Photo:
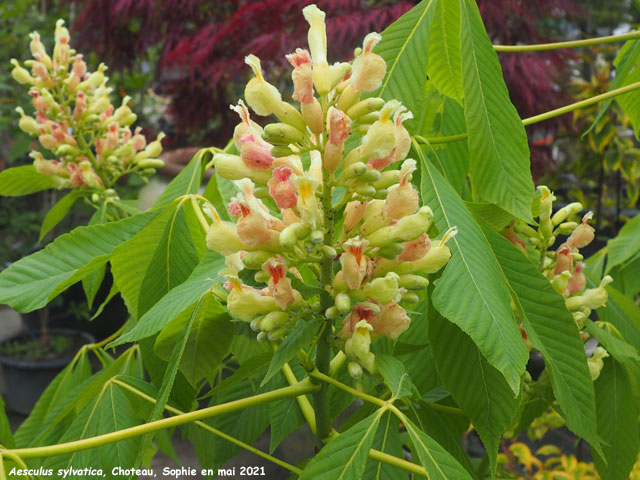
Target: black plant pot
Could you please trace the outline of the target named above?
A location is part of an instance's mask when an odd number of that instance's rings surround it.
[[[95,342],[95,338],[86,332],[68,329],[49,329],[49,335],[75,336],[77,340],[77,348],[59,358],[43,360],[22,360],[0,355],[0,366],[4,383],[4,388],[2,394],[7,407],[18,414],[28,415],[48,385],[55,377],[74,357],[81,345]],[[36,335],[32,332],[19,334],[2,341],[5,343],[17,340],[32,338]]]

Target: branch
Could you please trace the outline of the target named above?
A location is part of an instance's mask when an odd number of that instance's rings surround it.
[[[628,40],[640,38],[640,30],[623,34],[617,35],[606,36],[588,39],[540,44],[528,45],[493,45],[494,50],[498,52],[515,52],[536,51],[540,51],[582,47],[607,43],[611,43],[620,42]]]
[[[9,450],[0,450],[0,454],[4,455],[10,452],[24,459],[54,456],[97,447],[123,440],[143,435],[147,433],[169,428],[193,422],[214,416],[231,413],[236,411],[274,401],[315,392],[319,387],[306,380],[295,385],[210,407],[162,419],[156,421],[93,437],[49,446],[25,448]]]

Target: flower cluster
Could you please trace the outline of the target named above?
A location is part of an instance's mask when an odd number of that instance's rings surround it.
[[[228,309],[233,316],[251,323],[260,340],[279,340],[295,322],[317,312],[336,325],[336,340],[350,360],[349,371],[354,378],[376,371],[374,354],[370,350],[372,340],[381,336],[396,338],[409,327],[410,320],[402,304],[418,302],[417,292],[429,285],[425,276],[442,268],[451,256],[445,241],[456,232],[447,232],[439,242],[433,244],[427,233],[432,223],[432,209],[420,205],[418,193],[410,182],[417,163],[408,157],[411,138],[402,123],[412,116],[399,102],[366,95],[380,88],[386,69],[385,61],[372,50],[382,37],[375,33],[368,34],[352,62],[328,65],[324,13],[312,4],[302,10],[310,26],[308,37],[310,52],[300,48],[286,57],[292,66],[293,97],[299,104],[299,109],[283,100],[280,92],[264,78],[259,59],[251,54],[245,59],[255,75],[245,87],[245,101],[258,116],[274,115],[280,122],[261,127],[252,118],[243,100],[231,107],[241,118],[232,138],[239,154],[217,153],[213,159],[217,175],[234,181],[239,191],[228,207],[229,214],[235,217],[235,222],[223,220],[216,211],[206,239],[208,247],[226,256],[229,268],[225,270]],[[319,282],[317,295],[302,294],[299,288]],[[257,273],[247,275],[244,269]]]
[[[164,163],[156,157],[162,152],[161,142],[163,134],[148,145],[139,128],[132,131],[130,127],[136,120],[136,116],[129,107],[130,97],[126,96],[117,109],[108,99],[112,89],[107,87],[106,66],[102,63],[95,72],[89,72],[82,56],[70,47],[70,36],[62,20],[58,20],[55,31],[55,44],[52,57],[48,55],[38,33],[30,33],[30,49],[34,59],[24,61],[25,68],[15,59],[10,60],[13,66],[12,75],[17,82],[31,87],[29,91],[35,111],[35,117],[26,115],[22,107],[15,108],[20,115],[19,126],[25,132],[38,139],[41,146],[50,152],[54,159],[46,159],[42,153],[37,151],[30,152],[36,169],[40,174],[53,178],[56,188],[80,188],[101,192],[109,189],[122,176],[129,173],[136,173],[142,176],[154,173]]]
[[[540,270],[549,280],[554,289],[565,297],[565,303],[579,327],[583,326],[584,320],[590,316],[592,310],[605,306],[608,296],[605,286],[612,282],[611,276],[605,276],[597,288],[586,289],[583,258],[579,251],[594,239],[595,231],[587,222],[594,216],[590,211],[580,219],[573,218],[583,210],[583,205],[578,202],[570,203],[553,213],[554,194],[545,186],[538,186],[540,203],[537,229],[523,223],[514,223],[502,234],[526,254],[526,244],[520,235],[524,236],[530,244],[534,246],[540,255]],[[608,355],[602,347],[598,347],[597,352],[590,360],[590,368],[593,376],[597,377],[602,366],[602,358]],[[588,338],[587,332],[580,332],[584,339]],[[567,237],[564,241],[559,243],[560,236]]]

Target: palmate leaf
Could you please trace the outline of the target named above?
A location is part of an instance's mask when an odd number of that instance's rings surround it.
[[[376,365],[385,382],[390,388],[393,398],[402,398],[413,395],[420,397],[419,392],[412,382],[402,362],[396,358],[390,355],[380,354],[376,356]]]
[[[270,443],[269,452],[271,455],[281,442],[292,432],[301,426],[305,421],[296,398],[288,398],[269,403],[268,409],[270,428]],[[275,389],[287,386],[283,375],[279,375],[272,380],[271,384]],[[300,365],[296,364],[291,367],[297,380],[304,378],[304,371]]]
[[[398,420],[391,412],[386,412],[381,419],[380,426],[378,427],[372,447],[378,450],[392,455],[399,458],[403,458],[402,440],[399,433]],[[363,474],[363,480],[394,480],[402,477],[407,474],[397,467],[381,462],[375,460],[369,459],[366,464],[366,468]]]
[[[384,409],[379,409],[374,413],[331,440],[322,449],[308,464],[300,476],[299,480],[354,480],[362,478],[369,452],[372,446],[381,417],[384,413]]]
[[[200,225],[192,204],[187,198],[176,199],[152,222],[129,241],[116,248],[111,259],[114,280],[133,318],[139,318],[164,295],[170,290],[186,280],[205,252],[204,233]]]
[[[462,201],[433,164],[424,157],[421,151],[416,150],[421,162],[421,192],[424,203],[433,209],[437,227],[442,232],[456,225],[459,232],[449,243],[452,253],[452,257],[441,276],[435,283],[432,299],[434,307],[446,318],[457,325],[470,336],[488,362],[502,373],[515,395],[519,393],[521,376],[524,372],[528,357],[528,353],[514,318],[509,290],[501,274],[499,264],[479,226]]]
[[[84,195],[79,190],[74,190],[62,197],[47,213],[42,223],[39,237],[39,241],[64,218],[77,199],[81,198]]]
[[[232,181],[218,176],[217,174],[213,174],[210,178],[203,195],[217,210],[219,216],[224,220],[230,221],[231,218],[226,207],[230,202],[231,198],[236,195],[237,190]]]
[[[433,13],[436,0],[423,0],[382,32],[382,39],[374,51],[381,56],[387,64],[387,71],[381,87],[377,95],[386,99],[399,99],[416,117],[423,110],[425,99],[425,85],[427,77],[427,50]],[[409,126],[415,121],[409,121],[405,124]]]
[[[599,376],[595,383],[596,401],[598,424],[598,432],[604,443],[602,447],[604,458],[594,451],[594,458],[598,472],[603,479],[612,480],[626,480],[637,458],[640,445],[638,423],[638,410],[634,397],[629,376],[624,366],[614,359],[606,358]]]
[[[460,40],[460,7],[457,1],[443,0],[437,0],[435,5],[428,46],[428,69],[429,79],[439,91],[461,103],[464,96],[462,84]]]
[[[595,404],[593,385],[590,376],[583,343],[573,317],[566,309],[563,296],[554,291],[548,280],[539,273],[535,265],[525,258],[522,253],[503,237],[486,227],[485,232],[500,262],[503,272],[515,293],[515,300],[523,314],[523,323],[531,344],[542,354],[551,378],[553,390],[569,429],[589,442],[597,450],[600,444],[596,431]]]
[[[212,287],[218,271],[225,265],[224,258],[217,253],[209,250],[203,257],[200,263],[193,271],[187,280],[170,291],[142,316],[134,327],[109,345],[116,346],[124,343],[136,341],[153,335],[163,329],[166,325],[196,302],[201,295]]]
[[[430,480],[472,480],[472,477],[462,465],[436,441],[424,432],[419,429],[412,421],[405,417],[402,420],[413,444],[415,452],[421,463],[426,470]]]
[[[463,87],[465,100],[464,107],[470,155],[470,177],[475,194],[484,200],[497,205],[521,219],[531,220],[531,204],[534,194],[534,187],[531,174],[527,136],[518,113],[510,101],[498,58],[483,25],[475,0],[460,0],[460,31]]]
[[[198,152],[182,171],[172,180],[153,205],[154,208],[165,207],[179,197],[189,194],[197,194],[201,185],[204,172],[203,170],[204,164],[212,155],[211,149],[203,149]]]
[[[5,408],[5,404],[3,399],[0,395],[0,444],[4,448],[15,448],[15,442]]]
[[[619,363],[628,365],[631,368],[640,366],[640,357],[635,348],[622,339],[617,337],[606,328],[599,327],[589,319],[585,319],[585,329],[591,336],[595,337],[598,341],[612,356]]]
[[[37,172],[32,164],[16,167],[6,169],[0,172],[0,196],[21,196],[34,193],[55,187],[51,177],[45,176]]]
[[[429,320],[429,336],[439,377],[458,405],[469,417],[481,437],[490,461],[492,475],[496,472],[498,450],[501,436],[509,427],[518,407],[519,402],[500,372],[487,363],[474,343],[466,334],[455,325],[435,313]]]
[[[183,329],[188,328],[186,339],[179,364],[179,369],[194,387],[204,377],[212,385],[220,363],[228,353],[233,334],[233,330],[227,311],[211,293],[205,293],[199,306],[196,302],[192,311],[187,310],[168,323],[157,337],[154,349],[157,355],[164,360],[169,360],[172,354],[181,344],[181,339],[185,334]]]
[[[607,248],[608,254],[606,272],[610,272],[613,268],[625,262],[635,256],[640,250],[640,214],[635,217],[626,223],[615,238],[611,239],[607,242]]]
[[[115,248],[133,237],[156,217],[158,212],[150,211],[143,214],[106,224],[77,228],[73,231],[59,237],[44,249],[16,262],[0,273],[0,303],[8,305],[20,312],[24,313],[43,307],[52,299],[67,288],[102,266],[110,259]]]

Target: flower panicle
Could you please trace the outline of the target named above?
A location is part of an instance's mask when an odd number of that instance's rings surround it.
[[[245,87],[243,100],[230,107],[240,116],[232,139],[237,153],[217,153],[212,160],[218,176],[234,181],[239,192],[227,206],[232,222],[216,217],[207,234],[207,246],[226,256],[234,267],[227,270],[228,308],[232,316],[250,323],[259,340],[277,340],[286,335],[291,326],[311,315],[322,314],[331,321],[350,363],[348,368],[354,377],[376,372],[375,357],[368,347],[380,336],[396,339],[411,323],[405,307],[417,302],[429,283],[426,275],[440,270],[452,255],[446,243],[456,232],[448,232],[433,243],[428,233],[433,223],[433,213],[428,206],[421,206],[412,178],[417,162],[407,157],[411,141],[404,124],[412,115],[400,102],[367,95],[380,87],[386,71],[385,61],[373,51],[381,37],[376,32],[368,35],[353,62],[328,64],[324,13],[312,4],[302,11],[309,24],[308,49],[298,48],[286,57],[292,68],[293,98],[296,106],[285,101],[275,86],[270,83],[259,59],[251,54],[245,59],[254,74]],[[334,266],[333,283],[314,290],[314,285],[327,258]],[[334,305],[320,312],[320,290],[330,292]],[[280,121],[261,127],[251,116],[274,116]],[[331,189],[332,205],[325,204],[326,189]]]

